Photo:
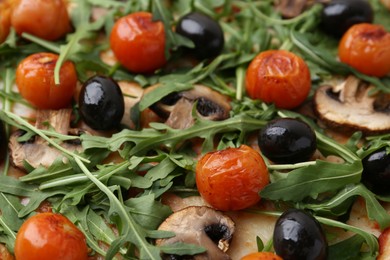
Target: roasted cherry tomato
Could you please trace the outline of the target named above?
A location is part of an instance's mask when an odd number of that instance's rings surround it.
[[[360,23],[370,23],[373,21],[374,13],[372,8],[369,2],[365,0],[334,0],[326,4],[322,11],[321,21],[320,25],[323,30],[329,34],[337,37],[341,37],[349,28],[355,24]]]
[[[255,57],[250,64],[247,70],[246,77],[246,90],[248,95],[254,99],[259,99],[268,103],[274,103],[279,108],[291,109],[300,105],[308,96],[311,86],[311,81],[309,68],[303,59],[292,53],[284,50],[270,50],[262,52]]]
[[[31,55],[26,58],[18,65],[16,73],[16,84],[21,95],[28,101],[35,106],[41,109],[57,109],[69,106],[75,91],[77,82],[77,74],[73,63],[67,60],[62,66],[60,70],[60,84],[56,85],[54,81],[54,71],[56,63],[58,59],[58,55],[50,53],[37,53]]]
[[[195,47],[189,50],[189,52],[194,54],[197,58],[201,59],[210,58],[217,56],[222,50],[224,46],[224,38],[223,31],[219,23],[210,17],[204,14],[197,12],[192,12],[180,18],[176,27],[176,32],[181,35],[188,38],[194,43]]]
[[[24,222],[18,232],[16,238],[14,251],[15,253],[16,259],[31,260],[51,260],[55,259],[62,260],[84,260],[88,259],[88,249],[85,236],[74,224],[63,215],[49,212],[51,213],[39,213],[31,217]]]
[[[27,0],[15,0],[11,20],[12,25],[18,34],[22,34],[23,32],[31,34],[47,40],[56,40],[62,37],[69,32],[70,32],[72,28],[67,10],[67,6],[63,0],[33,0],[35,1]]]
[[[282,258],[275,254],[271,252],[255,252],[257,253],[252,253],[245,256],[240,259],[242,260],[283,260]]]
[[[343,36],[339,44],[338,51],[339,57],[341,61],[349,65],[362,73],[372,76],[382,77],[390,73],[390,33],[386,31],[382,25],[363,23],[361,24],[357,24],[351,27]]]
[[[165,50],[165,32],[163,23],[160,21],[152,21],[152,14],[147,12],[136,12],[121,18],[115,23],[112,29],[110,37],[110,42],[111,48],[119,62],[130,71],[136,73],[150,73],[162,67],[166,63]]]
[[[240,210],[254,205],[260,201],[259,193],[269,182],[269,174],[263,159],[257,151],[247,145],[243,145],[238,148],[229,148],[224,150],[208,153],[199,160],[196,167],[196,181],[197,187],[203,199],[216,209],[225,211],[230,210]]]
[[[5,0],[7,1],[0,1],[0,43],[2,43],[7,37],[10,31],[10,25],[11,27],[10,21],[11,9],[11,5],[9,0]]]

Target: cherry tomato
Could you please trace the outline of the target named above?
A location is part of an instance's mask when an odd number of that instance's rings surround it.
[[[66,5],[63,0],[33,0],[35,1],[27,0],[15,0],[13,11],[11,17],[11,23],[17,33],[21,34],[24,32],[34,35],[47,40],[56,40],[62,37],[72,29]]]
[[[77,80],[77,74],[73,63],[67,60],[62,66],[60,72],[60,84],[55,86],[54,77],[54,69],[59,56],[51,53],[37,53],[31,55],[26,58],[18,65],[16,73],[16,84],[21,95],[28,101],[35,106],[42,109],[57,109],[69,106],[76,88]]]
[[[216,209],[225,211],[230,210],[238,210],[247,208],[254,205],[260,201],[259,193],[269,182],[269,174],[263,159],[257,151],[247,145],[243,145],[238,148],[229,148],[224,150],[208,153],[199,160],[196,167],[196,183],[199,191],[204,200]]]
[[[11,6],[8,0],[4,1],[0,1],[0,43],[2,43],[7,37],[10,31],[10,24]]]
[[[247,70],[246,77],[246,90],[249,96],[254,99],[259,99],[268,103],[274,103],[279,108],[291,109],[300,105],[308,96],[311,86],[310,71],[303,59],[292,53],[284,50],[271,50],[262,52],[255,57],[250,64]]]
[[[275,254],[271,252],[255,252],[257,253],[252,253],[245,256],[240,259],[242,260],[283,260],[282,258]]]
[[[390,33],[386,31],[382,25],[363,23],[352,26],[345,34],[344,34],[339,44],[338,51],[339,57],[341,61],[349,65],[362,73],[372,76],[382,77],[390,73]]]
[[[130,71],[136,73],[150,73],[162,67],[166,63],[165,50],[165,32],[163,23],[159,21],[152,21],[152,14],[147,12],[136,12],[121,18],[114,24],[110,36],[110,42],[111,48],[119,62]]]
[[[62,260],[84,260],[88,259],[88,249],[85,236],[72,222],[62,215],[48,212],[49,213],[39,213],[31,217],[24,222],[18,232],[16,238],[14,251],[15,253],[16,259],[27,260],[51,260],[55,259]]]

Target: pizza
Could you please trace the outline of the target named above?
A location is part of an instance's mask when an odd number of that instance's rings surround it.
[[[348,0],[202,1],[144,0],[140,1],[94,0],[0,0],[0,92],[1,96],[0,125],[0,259],[30,260],[35,259],[219,259],[247,260],[262,259],[390,259],[390,154],[390,8],[387,0]]]

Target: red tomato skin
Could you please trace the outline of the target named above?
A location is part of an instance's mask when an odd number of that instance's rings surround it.
[[[11,13],[11,4],[9,0],[4,0],[6,1],[0,1],[0,43],[4,42],[8,35],[9,35],[11,23],[10,19]]]
[[[243,145],[238,148],[229,148],[224,150],[208,153],[199,160],[196,167],[196,182],[198,190],[205,201],[218,210],[228,211],[229,210],[239,210],[247,208],[256,204],[261,199],[259,193],[269,182],[269,174],[263,159],[257,151],[247,145]]]
[[[386,31],[384,27],[380,25],[364,23],[353,25],[346,33],[345,33],[340,41],[338,49],[340,61],[349,65],[360,72],[371,76],[382,77],[390,73],[390,33]]]
[[[114,25],[110,35],[110,45],[114,54],[121,64],[130,71],[136,73],[150,73],[162,67],[166,63],[165,50],[165,32],[163,23],[159,21],[152,21],[152,14],[147,12],[135,12],[119,19]]]
[[[257,253],[252,253],[245,256],[240,259],[242,260],[283,260],[281,257],[271,252],[255,252]]]
[[[60,70],[60,84],[56,85],[54,81],[54,71],[56,63],[58,59],[58,55],[50,53],[37,53],[31,55],[26,58],[18,65],[16,73],[16,84],[22,97],[38,108],[43,109],[57,109],[64,108],[69,106],[73,97],[77,84],[77,74],[73,63],[67,60],[62,66]]]
[[[15,0],[11,18],[11,23],[15,30],[19,35],[25,32],[47,40],[57,40],[72,30],[71,24],[66,5],[63,0],[20,0]]]
[[[310,71],[307,65],[302,58],[290,52],[283,50],[269,50],[260,53],[253,59],[248,68],[246,74],[246,90],[248,95],[253,99],[258,99],[268,103],[274,103],[277,108],[290,109],[295,108],[301,104],[307,97],[310,91],[311,85]]]
[[[84,260],[88,259],[88,248],[86,244],[86,240],[84,234],[70,221],[62,215],[53,213],[38,213],[25,221],[20,228],[16,238],[14,251],[17,260]]]

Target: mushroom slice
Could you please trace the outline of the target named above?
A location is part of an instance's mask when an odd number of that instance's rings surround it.
[[[172,93],[151,106],[152,110],[161,117],[166,118],[166,124],[176,129],[184,129],[189,127],[194,123],[194,119],[192,115],[193,106],[196,104],[196,110],[199,117],[204,119],[216,121],[223,120],[228,118],[231,107],[229,100],[229,98],[203,85],[194,85],[194,88],[190,90],[177,93],[178,92]]]
[[[203,206],[191,206],[178,211],[177,211],[170,216],[160,225],[159,230],[162,230],[175,232],[176,236],[165,239],[158,239],[156,242],[157,245],[164,245],[178,243],[185,243],[198,245],[204,247],[207,251],[204,253],[193,256],[193,259],[199,260],[216,259],[222,260],[225,259],[231,259],[230,256],[225,253],[228,249],[230,241],[235,230],[235,225],[231,218],[209,207]],[[162,259],[173,259],[172,256],[165,255]]]
[[[374,87],[360,80],[353,76],[349,76],[345,81],[338,85],[333,86],[325,85],[318,88],[315,93],[314,98],[314,109],[319,118],[330,126],[341,127],[352,130],[359,130],[367,134],[373,134],[382,133],[390,130],[390,95],[378,92],[371,94]]]
[[[316,3],[323,3],[330,2],[330,0],[279,0],[275,1],[275,6],[277,10],[281,13],[284,18],[293,18],[299,15],[303,12],[309,7]]]
[[[11,163],[16,167],[25,170],[24,163],[26,162],[35,168],[39,166],[49,167],[57,158],[61,158],[65,159],[61,152],[57,149],[50,146],[43,138],[36,136],[25,142],[19,142],[18,138],[23,135],[23,131],[17,129],[10,137],[9,146]],[[49,127],[53,127],[55,131],[61,134],[80,134],[80,131],[76,129],[70,129],[69,125],[71,114],[71,109],[62,109],[60,110],[38,110],[35,126],[39,129],[48,129]],[[64,148],[71,151],[81,151],[82,147],[80,143],[72,141],[60,143]]]

